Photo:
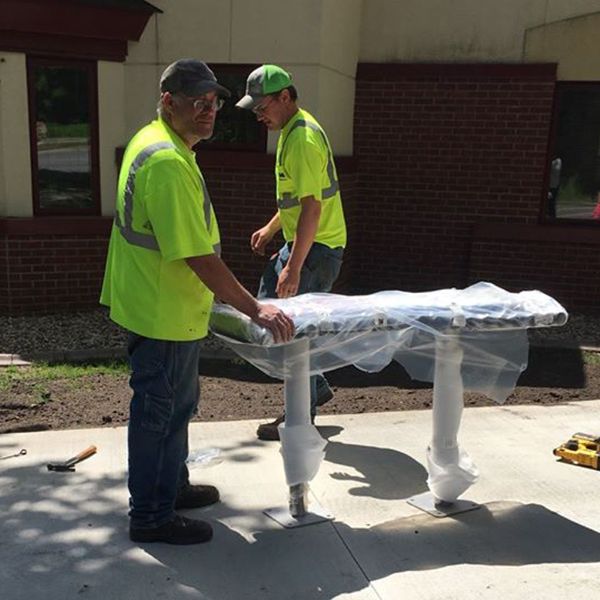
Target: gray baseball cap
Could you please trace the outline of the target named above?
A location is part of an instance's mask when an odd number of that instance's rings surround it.
[[[226,88],[217,83],[217,79],[212,71],[204,62],[193,59],[180,59],[167,67],[162,74],[160,80],[160,92],[181,93],[189,97],[199,96],[211,92],[215,92],[218,96],[228,98],[231,94]]]
[[[236,103],[236,107],[244,109],[252,109],[267,95],[276,93],[292,85],[292,78],[290,74],[280,67],[269,64],[265,64],[251,72],[247,79],[246,88],[246,94],[241,100]]]

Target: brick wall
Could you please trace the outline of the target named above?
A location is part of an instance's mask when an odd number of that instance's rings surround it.
[[[233,169],[229,167],[202,167],[220,226],[223,252],[222,257],[243,284],[253,293],[257,293],[259,280],[267,258],[252,254],[249,245],[251,234],[257,229],[268,222],[275,212],[275,189],[272,165],[270,161],[267,168],[241,169]],[[353,163],[346,165],[344,159],[338,159],[337,164],[349,231],[349,240],[352,241],[354,220],[353,209],[353,201],[356,187]],[[353,256],[349,253],[335,290],[348,289],[352,284],[350,269]],[[277,250],[284,241],[280,233],[267,249],[267,256]]]
[[[0,247],[4,258],[0,260],[0,289],[2,296],[0,303],[0,314],[17,315],[62,312],[93,308],[97,308],[106,254],[111,219],[38,219],[8,219],[0,231]]]
[[[551,295],[564,305],[569,311],[587,314],[598,314],[600,310],[600,282],[596,274],[600,271],[600,232],[594,227],[564,225],[555,227],[491,224],[479,224],[474,231],[471,252],[469,281],[490,280],[509,290],[539,289]]]
[[[600,260],[598,256],[598,245],[577,243],[563,244],[542,241],[535,243],[519,240],[479,240],[474,243],[470,277],[472,281],[489,280],[509,290],[540,289],[554,297],[569,310],[582,313],[598,314],[599,310],[600,288],[597,275],[600,269]]]
[[[19,315],[64,312],[97,308],[106,256],[112,218],[71,219],[51,218],[29,219],[0,219],[0,315]],[[220,153],[213,156],[200,156],[200,160],[220,226],[224,260],[243,284],[253,293],[257,293],[259,280],[267,258],[254,255],[250,249],[249,242],[252,232],[267,222],[275,214],[273,157],[264,155],[250,159],[238,157],[233,163],[230,155]],[[356,178],[351,163],[340,175],[340,182],[349,211]],[[274,252],[283,241],[279,235],[267,250]],[[346,265],[339,282],[352,282]]]
[[[485,279],[512,290],[539,288],[553,295],[573,312],[600,313],[600,286],[595,275],[600,269],[600,234],[593,224],[578,227],[543,222],[540,216],[555,83],[555,65],[472,65],[360,64],[357,71],[354,138],[355,158],[337,160],[348,226],[349,243],[337,291],[357,293],[387,289],[422,290],[464,285]],[[110,219],[97,219],[97,228],[76,219],[57,228],[58,220],[32,219],[26,228],[6,224],[19,219],[0,220],[0,314],[62,311],[96,306],[104,263]],[[219,220],[223,242],[223,258],[248,289],[255,293],[266,258],[255,257],[249,250],[249,235],[272,216],[274,209],[273,156],[207,152],[199,157]],[[280,238],[268,250],[276,251]]]
[[[4,315],[9,314],[10,300],[8,281],[7,240],[0,234],[0,315]]]
[[[469,279],[469,264],[473,225],[479,221],[537,223],[543,186],[546,151],[551,120],[554,85],[554,67],[545,65],[399,65],[359,65],[355,109],[355,151],[360,167],[359,183],[361,206],[358,210],[363,226],[360,231],[361,262],[356,274],[359,286],[369,290],[392,288],[415,290],[464,285]]]

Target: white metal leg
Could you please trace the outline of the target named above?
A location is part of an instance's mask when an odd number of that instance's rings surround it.
[[[286,527],[296,527],[320,522],[334,518],[313,500],[309,511],[308,506],[309,483],[315,476],[323,459],[326,442],[311,423],[310,410],[310,387],[309,376],[310,368],[309,339],[298,339],[285,347],[285,377],[284,381],[285,421],[279,428],[284,468],[289,489],[289,505],[285,508],[266,509],[264,513]]]
[[[430,492],[409,499],[409,503],[436,516],[445,516],[479,507],[471,502],[457,499],[478,479],[477,469],[466,454],[459,448],[458,435],[464,402],[461,369],[463,354],[458,338],[450,337],[436,339],[436,360],[433,393],[433,431],[431,444],[427,452],[429,477],[427,482]]]

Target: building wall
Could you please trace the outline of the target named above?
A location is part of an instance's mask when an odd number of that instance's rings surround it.
[[[417,62],[440,61],[446,62],[463,61],[518,62],[524,60],[524,39],[529,29],[595,12],[600,11],[600,0],[526,0],[505,0],[501,2],[492,2],[477,0],[456,0],[449,2],[442,0],[367,0],[362,4],[362,22],[359,61],[364,62]]]
[[[583,81],[600,81],[600,38],[597,34],[600,27],[600,13],[588,14],[556,22],[542,25],[531,29],[526,32],[524,48],[524,56],[527,61],[549,61],[558,63],[558,79],[562,80]]]
[[[12,219],[32,216],[25,54],[0,52],[0,314],[64,311],[97,306],[114,201],[117,173],[113,155],[139,127],[155,117],[159,75],[167,64],[180,57],[195,56],[213,63],[278,63],[293,72],[304,106],[318,117],[330,136],[336,153],[349,230],[349,246],[338,288],[355,292],[392,288],[418,290],[464,285],[485,278],[514,290],[533,286],[554,294],[572,310],[598,312],[599,291],[591,274],[597,272],[596,231],[587,226],[567,230],[562,226],[539,225],[555,76],[552,68],[527,63],[558,63],[558,78],[600,80],[598,35],[600,0],[511,0],[501,3],[461,0],[451,3],[440,0],[307,0],[294,3],[277,0],[153,0],[165,12],[151,18],[139,42],[131,42],[126,63],[98,62],[102,219]],[[199,157],[221,225],[224,258],[249,289],[255,290],[264,262],[249,252],[249,235],[272,215],[274,209],[273,156],[276,135],[270,134],[267,155],[202,152]]]
[[[0,52],[0,211],[0,216],[28,217],[33,214],[31,182],[30,145],[25,55],[20,53]]]
[[[160,74],[167,65],[179,58],[193,56],[210,63],[257,64],[275,62],[291,72],[299,90],[303,104],[307,109],[321,115],[335,151],[342,155],[352,155],[352,113],[355,70],[358,56],[362,0],[307,0],[292,3],[279,0],[157,0],[154,4],[165,12],[152,18],[139,42],[130,44],[130,52],[125,66],[125,93],[126,135],[127,139],[142,125],[155,116]],[[277,136],[270,134],[268,147],[270,152],[274,151]]]
[[[283,239],[279,234],[269,246],[265,257],[255,256],[250,249],[250,237],[254,231],[268,222],[275,212],[275,189],[272,164],[270,160],[244,168],[237,168],[231,164],[219,167],[215,164],[203,165],[200,158],[201,167],[205,176],[219,223],[222,242],[223,259],[245,286],[255,294],[258,290],[259,280],[269,255],[277,250],[283,243]],[[338,158],[336,163],[348,226],[348,244],[350,249],[345,258],[344,270],[339,279],[337,289],[351,290],[353,284],[351,272],[356,223],[354,217],[356,186],[356,174],[354,162]]]
[[[99,144],[100,178],[101,211],[103,215],[110,215],[114,214],[118,173],[115,157],[115,148],[122,145],[125,138],[126,122],[123,107],[125,91],[125,73],[122,65],[118,63],[99,61],[98,66],[98,96]]]
[[[514,228],[516,232],[501,228],[484,227],[481,231],[476,231],[472,241],[469,274],[469,281],[489,280],[502,287],[513,290],[532,289],[541,289],[556,298],[570,311],[588,314],[600,314],[600,284],[597,275],[600,269],[600,256],[597,232],[572,228],[549,235],[540,228]]]
[[[105,260],[111,219],[55,219],[10,220],[0,224],[0,314],[18,315],[66,312],[97,307]]]
[[[362,224],[357,241],[361,260],[354,278],[357,287],[364,290],[389,289],[421,290],[465,285],[470,279],[473,229],[478,222],[536,224],[539,217],[543,188],[546,150],[551,120],[555,72],[551,65],[359,65],[355,119],[355,150],[359,168],[358,215]]]

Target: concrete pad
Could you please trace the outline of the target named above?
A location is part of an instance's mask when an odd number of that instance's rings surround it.
[[[32,362],[29,362],[21,357],[20,355],[16,354],[0,354],[0,367],[13,366],[30,366]]]
[[[600,432],[599,402],[584,402],[552,407],[525,406],[466,409],[459,439],[481,470],[481,479],[463,496],[483,505],[479,510],[440,520],[414,510],[399,498],[421,491],[426,475],[416,465],[425,464],[425,449],[430,429],[429,412],[356,415],[340,435],[330,439],[327,454],[344,468],[339,472],[331,462],[326,463],[314,488],[321,501],[336,514],[336,528],[381,598],[465,599],[470,598],[574,598],[597,593],[594,574],[600,566],[600,516],[596,507],[600,472],[562,463],[552,455],[552,450],[576,431]],[[347,494],[336,493],[329,503],[326,496],[334,491],[330,484],[321,493],[324,471],[334,479],[347,482]],[[381,459],[370,472],[355,459],[361,445],[374,462],[379,454]],[[399,471],[385,475],[386,466],[395,463]],[[410,468],[410,456],[417,462]]]
[[[484,505],[479,510],[438,520],[406,504],[405,499],[426,490],[425,451],[430,436],[431,414],[427,411],[319,417],[320,432],[329,440],[326,459],[311,489],[320,503],[334,513],[337,521],[291,530],[283,529],[260,511],[288,500],[278,443],[259,442],[255,437],[256,421],[192,424],[190,450],[215,447],[222,450],[222,463],[192,470],[192,480],[219,485],[223,501],[214,507],[185,513],[212,521],[216,537],[208,544],[181,548],[160,544],[134,545],[127,538],[126,432],[123,428],[11,434],[0,435],[0,457],[26,447],[28,454],[0,461],[0,597],[10,600],[45,598],[140,599],[155,598],[228,600],[264,598],[273,600],[325,598],[379,599],[562,598],[595,597],[600,556],[600,517],[597,510],[599,472],[558,462],[550,451],[576,431],[600,432],[600,401],[545,407],[532,406],[465,409],[460,441],[481,469],[481,480],[463,496]],[[99,453],[79,465],[75,473],[50,473],[45,463],[67,459],[93,443]]]

